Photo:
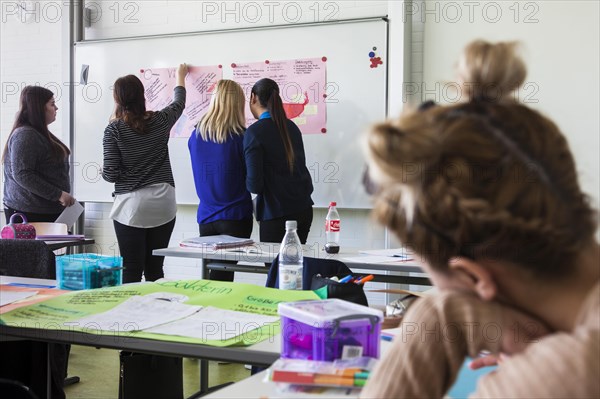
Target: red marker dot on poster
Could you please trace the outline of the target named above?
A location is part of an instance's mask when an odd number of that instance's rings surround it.
[[[270,61],[269,60],[265,60],[265,64],[270,64]]]
[[[321,129],[322,134],[323,133],[326,133],[328,131],[326,130],[328,129],[325,128]]]
[[[323,94],[323,98],[327,98],[327,94]]]
[[[232,68],[236,68],[237,65],[234,63],[232,63],[231,66]]]
[[[140,69],[140,73],[143,74],[144,74],[145,71],[142,69]]]
[[[222,65],[218,65],[218,68],[221,69],[222,69],[223,66]]]
[[[322,57],[322,61],[325,62],[327,62],[327,57]]]

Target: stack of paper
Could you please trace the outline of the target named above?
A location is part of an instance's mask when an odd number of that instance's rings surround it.
[[[215,235],[213,236],[195,237],[187,239],[181,242],[179,246],[186,247],[193,247],[211,249],[215,250],[240,247],[250,245],[254,243],[253,239],[239,238],[227,235]]]

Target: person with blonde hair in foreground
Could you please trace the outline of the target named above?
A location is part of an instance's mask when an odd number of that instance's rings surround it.
[[[392,230],[401,241],[422,257],[426,270],[440,294],[417,301],[409,310],[402,323],[403,333],[378,365],[361,394],[363,398],[443,397],[456,379],[459,370],[467,356],[476,357],[484,350],[493,355],[473,360],[472,367],[477,368],[500,361],[498,369],[479,380],[474,397],[517,397],[600,398],[600,250],[596,240],[597,216],[579,186],[574,159],[563,134],[549,118],[511,98],[511,93],[523,83],[527,72],[512,43],[491,44],[478,40],[467,47],[458,68],[468,97],[461,104],[434,107],[406,114],[399,119],[374,126],[366,138],[371,178],[376,185],[374,212],[379,221]]]

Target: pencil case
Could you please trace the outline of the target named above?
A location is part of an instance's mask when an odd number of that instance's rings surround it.
[[[20,213],[16,213],[11,216],[9,220],[9,224],[3,227],[0,234],[2,239],[36,239],[36,231],[34,226],[27,223],[27,219],[24,214]],[[17,217],[21,217],[21,223],[16,223],[15,221]]]

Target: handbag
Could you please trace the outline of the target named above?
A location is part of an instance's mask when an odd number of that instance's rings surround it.
[[[1,231],[0,235],[2,239],[36,239],[36,231],[34,226],[27,223],[27,219],[25,215],[21,213],[14,213],[9,220],[9,224],[3,227]],[[18,216],[22,219],[21,223],[16,223],[15,220]]]
[[[173,399],[183,399],[183,372],[182,359],[177,357],[170,357],[154,355],[125,351],[121,351],[119,356],[120,362],[119,399],[145,399],[150,398]]]
[[[326,289],[327,298],[337,298],[358,304],[368,306],[368,302],[364,290],[364,285],[360,284],[346,283],[342,283],[320,275],[313,275],[311,283],[311,290]]]

